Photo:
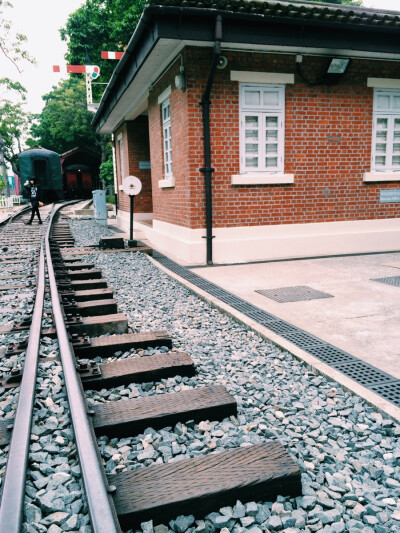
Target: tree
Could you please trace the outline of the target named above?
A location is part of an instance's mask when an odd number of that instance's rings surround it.
[[[67,42],[68,50],[66,57],[68,64],[84,64],[88,55],[92,64],[99,64],[102,50],[123,51],[128,43],[146,4],[146,0],[86,0],[85,4],[70,15],[64,28],[60,30],[61,38]],[[101,61],[101,75],[97,82],[107,84],[116,65],[115,61]],[[103,86],[94,84],[93,88],[94,98],[100,100]]]
[[[102,50],[123,51],[128,43],[146,4],[146,0],[87,0],[82,6],[70,15],[64,28],[60,30],[61,39],[67,42],[68,50],[65,61],[70,64],[86,64],[88,55],[91,64],[100,64]],[[56,96],[57,89],[46,96],[46,105],[41,115],[37,117],[38,125],[32,127],[32,134],[45,146],[56,151],[66,151],[67,147],[60,148],[62,139],[61,130],[53,121],[61,125],[60,114],[69,115],[70,105],[64,102],[68,95],[64,92],[59,92]],[[102,163],[100,167],[100,178],[105,186],[113,185],[113,171],[112,154],[108,136],[96,136],[88,121],[72,121],[71,117],[67,116],[63,136],[71,136],[73,146],[84,145],[95,151],[101,150],[102,158]],[[101,61],[101,75],[92,86],[94,101],[100,101],[104,86],[109,80],[116,65],[115,61]],[[52,108],[51,102],[56,101],[64,106],[64,112],[57,113]],[[82,81],[79,105],[82,104],[84,83]],[[87,128],[84,135],[82,124]],[[89,114],[91,120],[94,116]]]
[[[29,115],[24,112],[22,105],[26,99],[26,90],[20,83],[4,77],[0,79],[0,165],[6,188],[6,193],[9,197],[9,188],[6,165],[6,161],[10,162],[14,171],[16,171],[16,162],[17,154],[15,148],[21,151],[21,138],[27,127]],[[11,22],[7,17],[7,10],[13,6],[7,1],[0,0],[0,52],[4,55],[6,59],[12,63],[17,71],[21,72],[22,65],[26,62],[34,62],[34,60],[29,54],[24,46],[27,40],[25,36],[19,33],[14,33]]]
[[[31,134],[33,138],[26,141],[30,146],[39,145],[59,153],[63,153],[78,146],[84,146],[100,154],[100,142],[91,125],[93,114],[87,110],[85,80],[80,76],[72,75],[67,79],[62,81],[49,93],[43,96],[45,105],[41,113],[35,116],[35,122],[31,128]]]
[[[114,171],[112,158],[111,156],[107,159],[102,163],[101,162],[100,168],[99,177],[102,182],[103,183],[105,188],[111,187],[114,186]]]

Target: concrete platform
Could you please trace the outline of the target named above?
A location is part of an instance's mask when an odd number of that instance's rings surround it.
[[[360,359],[400,379],[400,287],[379,283],[372,279],[400,276],[400,253],[392,253],[360,256],[338,257],[241,265],[208,267],[191,269],[192,271],[238,296],[308,332],[346,351]],[[333,297],[303,301],[279,303],[255,291],[282,287],[306,286],[328,294]]]
[[[319,372],[360,396],[369,403],[400,423],[399,386],[400,372],[397,364],[400,354],[400,334],[398,326],[400,322],[400,287],[376,282],[374,278],[400,277],[400,252],[359,256],[338,257],[223,266],[183,268],[181,273],[179,264],[155,258],[149,258],[154,264],[204,299],[309,365]],[[371,369],[375,369],[376,382],[387,383],[386,374],[393,385],[374,390],[363,384],[364,378],[361,367],[357,367],[355,379],[340,365],[335,367],[315,356],[268,328],[268,321],[264,325],[229,304],[218,297],[218,289],[222,296],[233,294],[232,299],[259,308],[269,316],[274,316],[283,321],[314,335],[318,341],[332,345],[358,358],[361,365],[372,365]],[[279,303],[254,291],[259,290],[295,287],[300,285],[331,294],[328,298],[283,303]],[[192,276],[193,272],[197,280],[211,282],[210,289],[203,283],[198,284]]]

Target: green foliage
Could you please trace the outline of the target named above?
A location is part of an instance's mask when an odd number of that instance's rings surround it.
[[[35,116],[36,123],[32,124],[31,131],[33,139],[27,140],[30,146],[39,145],[59,153],[63,153],[78,146],[86,147],[96,152],[100,153],[99,141],[91,125],[93,114],[87,110],[85,80],[80,75],[71,75],[68,79],[59,83],[57,87],[43,97],[45,106],[41,114]]]
[[[115,196],[113,195],[106,195],[106,202],[110,204],[114,204],[115,206]]]
[[[100,169],[99,176],[100,180],[103,181],[106,187],[109,187],[114,185],[114,181],[113,164],[112,158],[108,158],[100,165]]]
[[[13,171],[17,170],[16,163],[17,157],[17,153],[21,151],[21,139],[26,132],[28,127],[29,115],[23,110],[23,104],[26,99],[26,89],[19,83],[7,77],[0,78],[0,173],[6,174],[5,160],[12,164]],[[27,62],[35,63],[34,59],[29,55],[25,47],[27,39],[24,35],[14,32],[9,17],[8,10],[13,7],[9,1],[0,0],[0,52],[8,61],[12,63],[17,71],[21,72],[20,66]],[[8,191],[8,184],[4,184]]]
[[[19,103],[13,103],[7,100],[8,101],[2,101],[0,112],[1,119],[0,124],[0,136],[5,144],[4,149],[4,158],[11,163],[14,171],[17,169],[17,165],[18,153],[21,152],[21,141],[27,133],[29,126],[29,115],[23,109],[23,104]]]
[[[90,63],[100,65],[101,75],[92,85],[93,101],[99,101],[105,86],[95,84],[99,82],[108,83],[117,62],[101,60],[101,50],[123,51],[127,44],[145,6],[145,0],[87,0],[82,6],[70,15],[64,28],[60,30],[61,38],[67,42],[68,50],[66,61],[70,64],[86,64],[86,54],[89,55]],[[83,76],[72,74],[66,81],[62,82],[43,98],[46,103],[42,113],[36,116],[31,131],[32,138],[27,142],[32,147],[37,144],[61,154],[77,146],[84,146],[98,153],[102,153],[102,164],[100,168],[100,178],[106,186],[113,185],[113,174],[111,154],[108,136],[106,141],[96,134],[90,124],[94,115],[87,111],[85,81]]]
[[[84,64],[87,52],[91,63],[100,66],[101,76],[95,81],[108,83],[117,61],[101,59],[101,51],[123,51],[126,47],[138,22],[142,12],[146,4],[146,0],[87,0],[82,6],[70,15],[64,28],[60,30],[61,38],[67,42],[68,48],[66,59],[69,64]],[[93,84],[94,101],[98,101],[105,86]]]

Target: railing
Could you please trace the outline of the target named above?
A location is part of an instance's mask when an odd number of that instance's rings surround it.
[[[22,197],[19,195],[11,195],[10,197],[0,196],[0,208],[12,208],[14,204],[15,205],[20,205]]]

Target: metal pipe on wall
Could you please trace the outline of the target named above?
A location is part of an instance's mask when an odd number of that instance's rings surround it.
[[[212,175],[215,169],[212,168],[211,153],[210,113],[210,104],[211,106],[210,96],[218,63],[221,53],[222,29],[222,16],[217,14],[215,26],[215,39],[213,55],[213,59],[205,91],[202,97],[200,104],[202,107],[203,129],[204,155],[204,167],[198,169],[204,174],[205,180],[205,195],[206,217],[206,261],[208,265],[213,264],[213,256],[212,239],[214,238],[212,234]]]

